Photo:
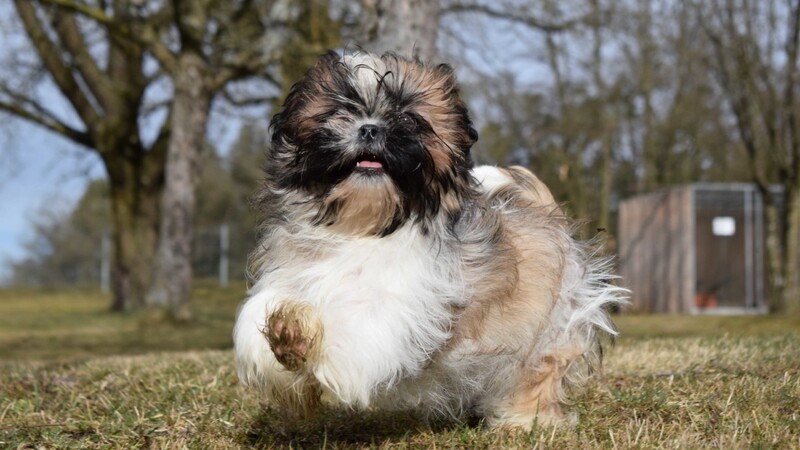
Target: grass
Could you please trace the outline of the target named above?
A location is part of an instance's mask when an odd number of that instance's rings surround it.
[[[110,312],[110,297],[92,289],[77,289],[46,291],[24,290],[0,290],[0,359],[51,360],[71,360],[102,355],[135,354],[157,351],[176,351],[204,349],[226,349],[232,346],[231,330],[237,306],[244,296],[245,287],[237,285],[222,289],[209,282],[200,282],[194,291],[194,320],[188,324],[175,324],[150,314],[119,314]]]
[[[391,448],[702,448],[800,448],[800,319],[783,317],[724,317],[624,316],[616,318],[623,335],[607,353],[604,372],[576,395],[570,409],[581,417],[574,428],[536,428],[530,433],[494,431],[445,419],[426,422],[413,413],[383,414],[329,410],[309,421],[293,421],[264,406],[256,395],[238,387],[230,347],[230,327],[243,288],[218,289],[209,284],[198,287],[195,303],[197,324],[181,327],[163,321],[151,326],[143,315],[118,316],[106,311],[108,299],[92,291],[40,292],[0,292],[0,448],[231,448],[246,447],[341,448],[364,447]]]

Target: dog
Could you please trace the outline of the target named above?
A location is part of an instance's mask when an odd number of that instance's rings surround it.
[[[594,246],[572,238],[572,226],[545,185],[526,168],[473,167],[470,150],[478,138],[450,65],[428,65],[392,54],[340,54],[329,52],[291,89],[281,111],[271,120],[271,147],[268,152],[264,187],[256,201],[264,215],[260,242],[250,258],[251,288],[237,315],[234,337],[238,376],[245,386],[257,388],[273,403],[299,414],[309,414],[324,401],[356,408],[414,409],[457,416],[468,413],[483,418],[489,427],[531,428],[534,423],[560,423],[570,416],[563,411],[568,386],[582,381],[601,360],[600,334],[617,334],[605,307],[623,301],[624,290],[612,285],[608,261],[595,257]]]

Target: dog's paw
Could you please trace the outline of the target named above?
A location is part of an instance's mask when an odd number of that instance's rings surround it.
[[[290,302],[281,306],[267,318],[267,327],[263,332],[277,361],[287,369],[293,371],[300,371],[309,359],[314,355],[322,335],[322,326],[312,307],[303,303]]]

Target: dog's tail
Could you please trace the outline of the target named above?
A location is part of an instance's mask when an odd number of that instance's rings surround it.
[[[514,166],[507,168],[503,168],[491,166],[478,166],[472,170],[472,174],[479,183],[480,189],[485,196],[491,200],[497,199],[506,202],[515,202],[516,206],[524,208],[528,207],[548,209],[551,214],[561,214],[561,209],[554,199],[550,191],[542,181],[527,169],[519,166]]]

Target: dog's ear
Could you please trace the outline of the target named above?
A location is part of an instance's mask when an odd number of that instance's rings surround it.
[[[458,85],[453,67],[448,64],[439,64],[433,68],[431,72],[435,80],[433,85],[441,86],[441,88],[446,95],[454,95],[458,97],[459,93]]]
[[[319,58],[316,64],[309,70],[304,78],[314,81],[319,87],[327,84],[333,82],[336,75],[340,75],[344,72],[344,68],[341,56],[333,50],[329,50]]]
[[[461,138],[458,146],[466,153],[469,153],[470,149],[478,139],[478,133],[474,127],[469,115],[466,105],[460,96],[460,90],[456,78],[454,69],[449,64],[441,64],[433,68],[432,75],[435,79],[435,85],[439,86],[443,93],[448,96],[456,117],[453,123],[458,126],[461,133]]]
[[[472,124],[471,120],[468,126],[468,135],[471,140],[472,140],[472,144],[473,144],[478,141],[479,137],[479,133],[478,132],[474,127],[473,122]]]
[[[298,131],[297,127],[301,124],[300,115],[308,115],[310,107],[316,102],[321,102],[325,97],[324,93],[332,90],[331,86],[342,80],[346,80],[346,75],[341,56],[331,49],[321,56],[313,67],[307,71],[305,75],[292,86],[279,112],[274,115],[270,123],[270,128],[273,142],[283,141],[294,143]]]

